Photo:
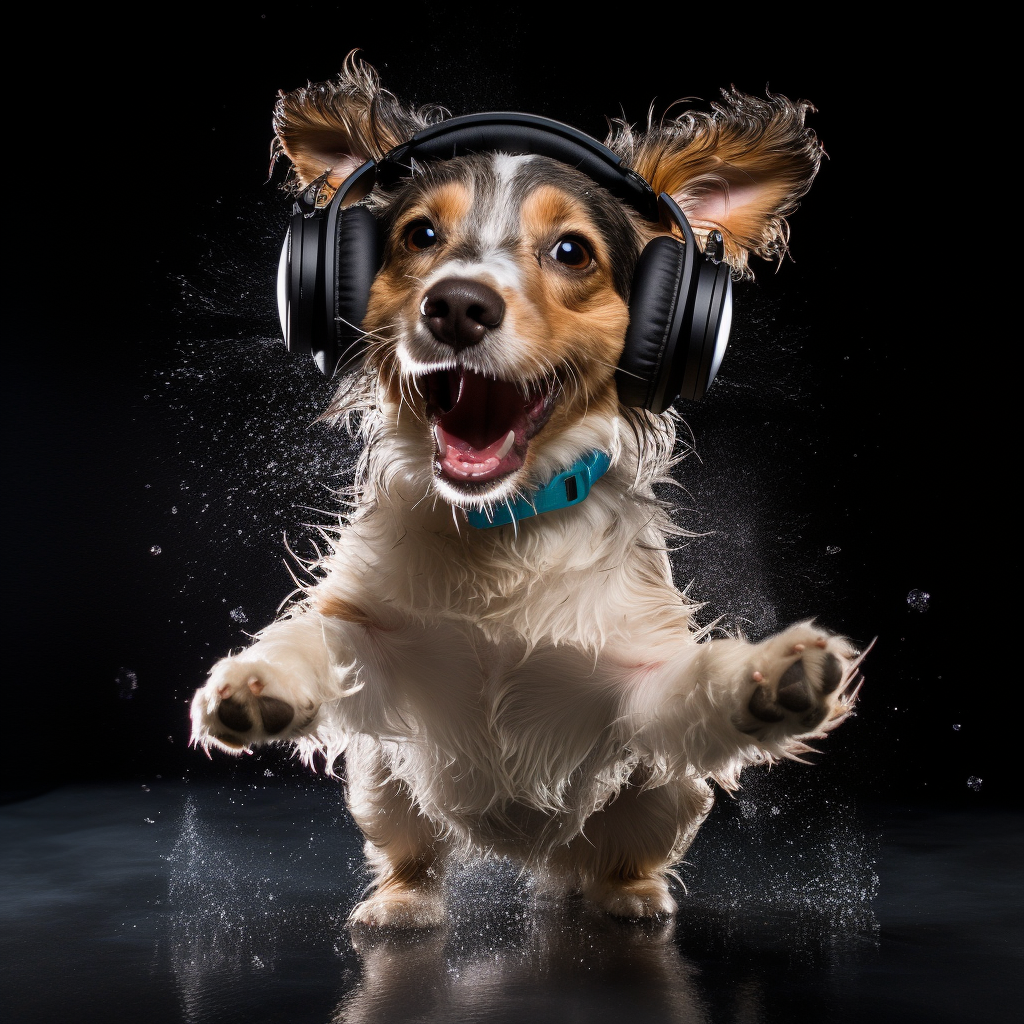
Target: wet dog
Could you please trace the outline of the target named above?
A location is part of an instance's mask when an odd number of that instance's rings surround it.
[[[299,218],[314,219],[372,163],[371,187],[353,190],[345,209],[366,211],[380,244],[360,324],[358,362],[337,351],[339,389],[326,415],[359,431],[363,444],[352,504],[311,584],[246,649],[218,662],[192,702],[193,743],[235,752],[263,742],[290,743],[308,763],[323,755],[330,771],[343,755],[347,803],[364,836],[373,883],[351,919],[366,925],[429,926],[443,919],[443,871],[452,858],[483,854],[514,858],[551,890],[579,893],[613,915],[641,918],[674,912],[668,881],[712,804],[711,781],[732,790],[745,766],[799,755],[852,712],[857,654],[848,641],[807,620],[759,643],[697,627],[694,607],[672,582],[667,547],[682,531],[655,492],[677,458],[673,373],[658,400],[627,358],[652,244],[721,265],[732,280],[749,276],[748,258],[780,259],[787,249],[788,220],[813,182],[823,150],[805,121],[810,104],[725,90],[708,112],[690,110],[639,129],[615,122],[604,145],[623,170],[566,159],[561,142],[547,153],[483,143],[393,157],[416,136],[445,128],[445,111],[407,107],[383,88],[373,70],[351,55],[338,79],[281,94],[274,112],[275,152],[288,159]],[[653,207],[628,190],[659,198]]]

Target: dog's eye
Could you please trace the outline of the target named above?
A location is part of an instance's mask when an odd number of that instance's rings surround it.
[[[407,249],[414,252],[422,251],[434,245],[437,241],[437,236],[434,227],[427,221],[418,221],[409,226],[405,232],[405,244]]]
[[[592,255],[587,245],[578,238],[568,236],[559,240],[549,253],[550,258],[572,269],[584,269],[589,266],[592,260]]]

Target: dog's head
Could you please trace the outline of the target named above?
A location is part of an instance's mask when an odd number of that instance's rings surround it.
[[[407,173],[385,187],[376,187],[366,200],[379,228],[380,257],[361,328],[369,345],[359,372],[372,381],[375,407],[396,443],[391,458],[400,469],[455,506],[482,508],[527,492],[593,450],[618,451],[621,375],[638,257],[652,238],[679,230],[670,219],[654,220],[570,163],[535,153],[512,153],[499,149],[409,163]],[[749,276],[748,255],[779,259],[786,250],[786,220],[816,175],[822,149],[803,121],[809,105],[771,96],[763,101],[730,91],[707,113],[690,112],[638,132],[621,123],[604,143],[651,186],[653,196],[665,192],[684,211],[700,242],[719,231],[733,277]],[[407,108],[380,86],[372,70],[351,56],[338,80],[281,94],[275,112],[275,151],[291,160],[290,184],[298,190],[316,183],[321,199],[332,196],[368,160],[378,161],[444,114]]]

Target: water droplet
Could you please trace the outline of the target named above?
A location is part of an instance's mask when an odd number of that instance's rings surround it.
[[[961,730],[961,724],[953,724],[952,729],[953,727],[953,731],[958,732]]]
[[[238,606],[230,611],[230,616],[232,620],[238,623],[245,623],[248,621],[248,617],[242,606]]]
[[[967,786],[972,790],[976,792],[980,791],[982,784],[982,778],[975,776],[970,776],[967,781]]]
[[[123,699],[131,699],[138,685],[137,678],[137,674],[133,671],[122,666],[118,672],[115,681],[118,687],[119,696]]]
[[[155,556],[162,553],[162,549],[160,545],[153,544],[150,549],[150,553]]]
[[[907,596],[907,604],[913,610],[920,612],[924,612],[928,610],[930,603],[930,593],[915,589],[910,591]]]

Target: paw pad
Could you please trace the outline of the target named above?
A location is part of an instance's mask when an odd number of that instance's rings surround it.
[[[245,732],[252,728],[252,721],[245,706],[237,697],[231,696],[222,700],[217,709],[217,715],[223,724],[238,732]]]
[[[785,672],[780,679],[778,688],[777,701],[782,707],[794,712],[802,712],[807,710],[812,706],[813,696],[805,673],[802,659],[793,663]]]
[[[747,707],[753,716],[763,722],[775,723],[780,722],[784,719],[784,715],[773,702],[766,686],[759,685],[755,690]]]
[[[284,701],[276,698],[262,696],[257,698],[257,707],[266,733],[272,735],[282,731],[291,723],[295,713],[291,705]]]
[[[795,716],[800,729],[809,729],[818,726],[828,712],[826,697],[838,690],[844,677],[841,660],[829,651],[812,668],[801,656],[786,668],[774,686],[770,685],[761,671],[752,674],[757,684],[747,705],[750,715],[761,723],[776,725],[782,722],[789,716]],[[796,644],[792,649],[793,653],[802,654],[807,649],[805,644]]]
[[[274,735],[284,730],[293,720],[295,712],[291,705],[284,701],[273,697],[259,696],[253,701],[267,735]],[[222,700],[216,711],[217,716],[224,725],[237,732],[244,733],[252,729],[253,725],[250,708],[235,695]]]

